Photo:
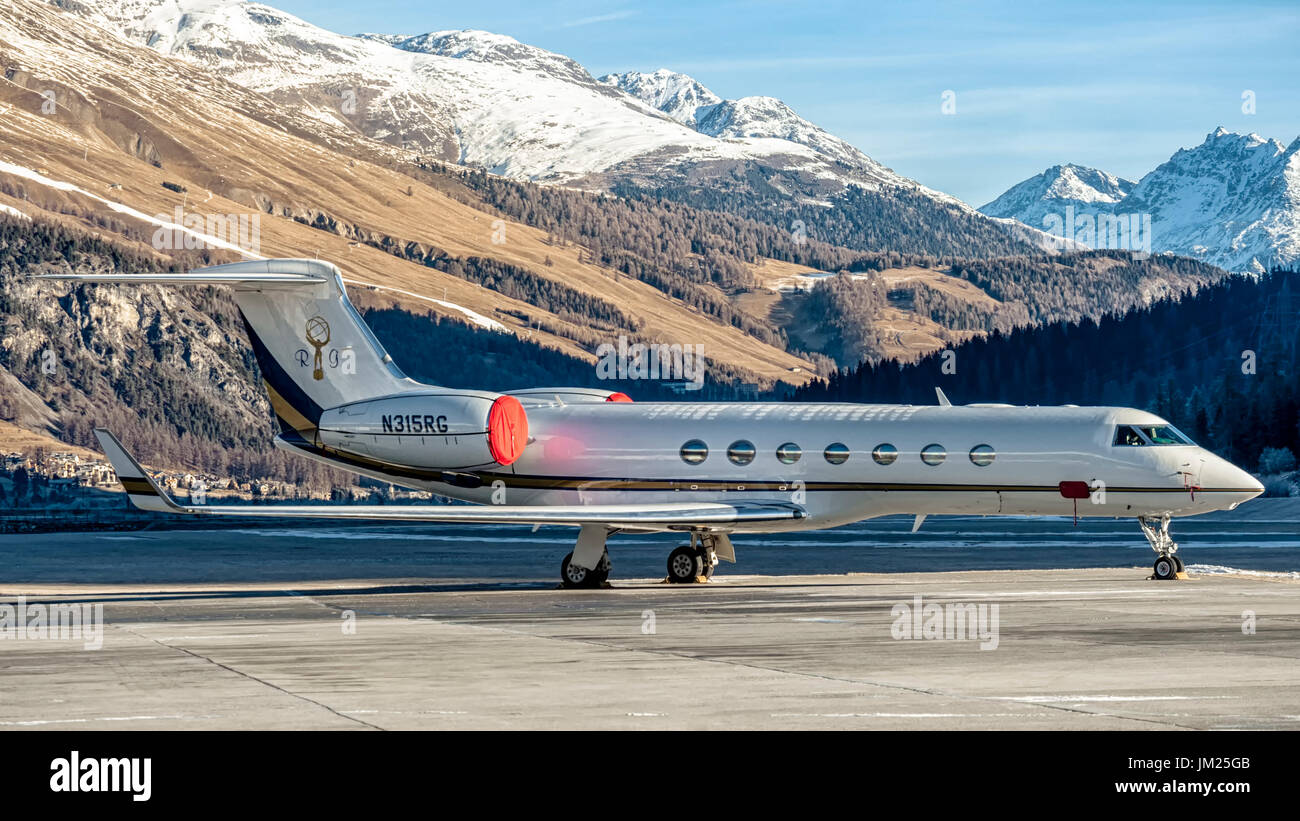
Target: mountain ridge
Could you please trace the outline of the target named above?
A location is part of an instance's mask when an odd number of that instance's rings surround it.
[[[1055,166],[1014,186],[979,210],[988,215],[1015,219],[1032,227],[1043,227],[1053,218],[1060,220],[1070,207],[1076,216],[1149,215],[1152,250],[1182,254],[1235,272],[1260,272],[1275,264],[1289,264],[1300,258],[1300,136],[1289,145],[1253,133],[1241,134],[1219,126],[1196,146],[1178,149],[1171,157],[1124,190],[1126,181],[1098,170],[1077,166]],[[1086,172],[1074,175],[1081,185],[1053,190],[1053,172],[1069,168]],[[1083,178],[1116,180],[1110,193],[1082,182]],[[1089,188],[1097,197],[1086,196]]]
[[[947,254],[993,254],[1051,248],[1046,238],[991,220],[958,199],[896,174],[855,147],[801,118],[778,99],[755,97],[719,102],[699,131],[634,95],[592,77],[577,61],[498,35],[469,29],[414,35],[367,34],[356,38],[329,32],[269,6],[244,0],[103,0],[92,7],[75,0],[57,2],[142,44],[204,67],[308,116],[426,158],[477,168],[514,179],[608,191],[624,185],[647,190],[672,185],[695,206],[704,201],[690,192],[695,185],[740,186],[759,196],[775,195],[770,208],[746,215],[788,227],[788,207],[806,204],[851,209],[858,190],[887,198],[900,192],[911,197],[925,234],[945,238]],[[891,237],[901,251],[923,251],[905,233]],[[838,243],[865,250],[883,250],[850,234]],[[965,224],[960,231],[949,230],[954,219]]]

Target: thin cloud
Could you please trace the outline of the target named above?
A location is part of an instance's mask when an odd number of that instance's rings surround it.
[[[561,27],[566,28],[590,25],[600,23],[624,19],[637,15],[640,12],[636,10],[624,10],[621,11],[586,17],[562,23]]]

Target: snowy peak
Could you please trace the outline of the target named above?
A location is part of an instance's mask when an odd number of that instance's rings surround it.
[[[666,69],[660,69],[652,73],[634,72],[608,74],[599,78],[599,82],[619,89],[637,98],[690,128],[696,129],[701,114],[723,102],[721,98],[689,76]]]
[[[824,157],[862,171],[874,182],[896,185],[916,185],[880,165],[856,148],[801,117],[783,101],[771,97],[753,96],[732,100],[724,100],[690,76],[664,69],[649,73],[633,72],[610,74],[600,77],[600,82],[618,88],[702,134],[722,139],[781,140],[811,148]]]
[[[1082,202],[1117,202],[1127,196],[1136,183],[1096,169],[1072,164],[1054,166],[1045,173],[1054,177],[1043,195],[1071,199]]]
[[[1220,127],[1197,147],[1179,150],[1167,161],[1143,177],[1127,198],[1126,207],[1161,213],[1181,223],[1195,215],[1236,219],[1245,210],[1258,209],[1282,171],[1286,149],[1280,142],[1253,134],[1237,134]]]
[[[282,30],[311,28],[309,23],[263,4],[238,0],[89,0],[84,3],[58,3],[106,26],[123,32],[131,39],[143,39],[155,50],[166,53],[175,53],[183,50],[197,38],[215,49],[253,40],[267,40],[275,36],[266,33]]]
[[[359,34],[358,38],[380,42],[405,51],[434,55],[482,63],[498,65],[533,74],[547,76],[585,85],[596,85],[596,81],[582,65],[570,58],[522,43],[511,37],[484,31],[467,29],[456,31],[442,31],[417,35]]]
[[[780,100],[772,97],[752,96],[726,101],[709,109],[706,115],[702,117],[697,130],[716,136],[741,137],[772,137],[796,140],[809,128],[821,130],[799,117],[790,107]]]
[[[1267,138],[1253,132],[1242,134],[1230,131],[1223,126],[1219,126],[1207,136],[1202,145],[1215,145],[1221,150],[1248,150],[1263,145],[1270,145],[1278,149],[1283,149],[1282,144],[1275,139]]]
[[[1041,218],[1048,213],[1059,213],[1066,204],[1089,210],[1104,209],[1126,197],[1136,183],[1093,168],[1071,164],[1051,166],[1040,174],[1023,181],[980,209],[983,213],[1000,218],[1013,218],[1041,228]]]

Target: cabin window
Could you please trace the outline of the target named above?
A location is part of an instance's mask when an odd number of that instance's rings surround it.
[[[850,451],[848,447],[842,443],[832,443],[825,448],[824,453],[824,457],[827,462],[833,465],[839,465],[844,463],[849,459]]]
[[[883,443],[875,447],[872,452],[872,458],[879,465],[886,466],[894,463],[898,457],[898,451],[896,447],[891,444]]]
[[[971,462],[976,466],[983,467],[992,464],[996,457],[994,449],[989,444],[980,444],[971,449],[969,456]]]
[[[728,459],[735,465],[742,466],[750,464],[753,460],[756,454],[756,449],[752,442],[744,440],[739,440],[732,443],[728,449],[727,454]]]
[[[706,443],[698,439],[694,439],[687,442],[681,447],[680,454],[682,460],[688,464],[697,465],[704,462],[708,455],[708,448]]]
[[[778,447],[776,451],[776,458],[783,464],[790,465],[795,463],[801,458],[802,452],[800,447],[796,444],[791,442],[787,442]]]
[[[920,455],[921,459],[926,465],[933,466],[937,466],[944,462],[946,458],[946,451],[942,445],[936,444],[930,444],[922,449]]]

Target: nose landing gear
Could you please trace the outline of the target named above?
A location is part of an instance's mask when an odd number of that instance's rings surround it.
[[[1165,514],[1154,520],[1150,517],[1139,517],[1138,520],[1144,535],[1157,555],[1153,568],[1154,578],[1158,580],[1171,580],[1179,578],[1179,574],[1184,574],[1184,564],[1181,558],[1176,555],[1179,547],[1169,534],[1170,514]]]

